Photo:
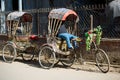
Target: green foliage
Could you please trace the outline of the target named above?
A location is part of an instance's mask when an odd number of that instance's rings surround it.
[[[94,36],[94,33],[96,35],[95,42],[97,45],[101,45],[100,44],[102,33],[102,29],[100,25],[98,26],[96,27],[98,28],[94,28],[93,32],[89,31],[85,33],[86,41],[86,50],[89,51],[90,50],[90,46],[92,42],[92,40]]]

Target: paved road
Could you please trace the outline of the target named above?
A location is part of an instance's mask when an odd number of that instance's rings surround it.
[[[109,72],[105,74],[100,72],[92,72],[80,70],[72,69],[68,68],[56,67],[49,70],[44,70],[46,69],[39,68],[38,64],[36,63],[33,65],[28,63],[26,64],[25,62],[17,61],[13,62],[12,64],[6,63],[0,60],[0,80],[120,80],[120,73],[114,72]]]

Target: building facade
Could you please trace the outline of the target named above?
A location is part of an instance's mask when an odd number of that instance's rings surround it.
[[[87,29],[89,29],[90,23],[90,17],[89,19],[90,14],[94,15],[94,27],[99,26],[97,25],[102,25],[102,26],[104,29],[105,34],[103,35],[106,37],[113,36],[117,36],[115,35],[111,35],[114,34],[116,34],[115,31],[111,32],[113,33],[109,35],[106,34],[110,31],[107,31],[107,27],[105,27],[109,24],[106,24],[106,20],[105,16],[104,11],[107,5],[111,0],[1,0],[1,16],[5,16],[0,19],[2,19],[1,21],[2,24],[3,23],[3,25],[1,24],[1,26],[5,28],[5,24],[4,20],[8,13],[14,11],[18,11],[23,10],[21,11],[26,11],[30,12],[33,16],[33,34],[36,34],[43,35],[43,32],[46,32],[47,34],[48,17],[49,11],[54,8],[69,8],[75,10],[78,14],[80,18],[80,20],[78,24],[80,32],[84,32]],[[5,33],[5,29],[0,28],[1,33]],[[119,32],[118,35],[120,35]],[[4,6],[3,4],[4,2]],[[4,12],[6,13],[3,13]]]

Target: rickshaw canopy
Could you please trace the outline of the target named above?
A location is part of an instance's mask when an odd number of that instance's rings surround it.
[[[62,21],[66,20],[66,18],[70,15],[72,15],[72,19],[73,17],[75,21],[76,20],[77,23],[79,20],[79,18],[75,11],[74,11],[70,9],[62,8],[58,8],[60,9],[55,9],[51,10],[48,17],[51,18],[62,20],[64,20]]]
[[[20,20],[22,22],[32,22],[32,15],[30,13],[24,12],[14,11],[16,12],[12,12],[8,14],[7,18],[8,22],[10,20],[19,21]]]

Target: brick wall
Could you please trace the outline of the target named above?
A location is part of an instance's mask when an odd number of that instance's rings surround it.
[[[102,39],[100,47],[102,49],[107,53],[110,59],[111,64],[120,64],[120,39]],[[80,48],[77,50],[81,51],[82,54],[84,59],[86,60],[93,61],[94,59],[94,54],[92,54],[88,52],[85,51],[85,43],[83,43],[85,42],[81,43]],[[5,35],[0,35],[0,46],[1,44],[0,48],[1,50],[3,46],[8,39],[9,38]],[[42,44],[46,42],[46,38],[38,38],[40,39],[34,42],[38,44],[41,46]]]
[[[110,59],[110,62],[113,64],[120,64],[120,39],[103,39],[102,43],[101,41],[101,46],[100,47],[106,51]]]
[[[101,50],[102,49],[107,53],[110,60],[110,63],[113,64],[118,64],[116,65],[120,64],[120,39],[102,39],[100,46]],[[80,49],[78,50],[80,50],[82,54],[84,59],[88,61],[94,61],[95,59],[94,53],[93,55],[91,52],[87,52],[85,49],[85,45],[83,42],[80,46]]]

